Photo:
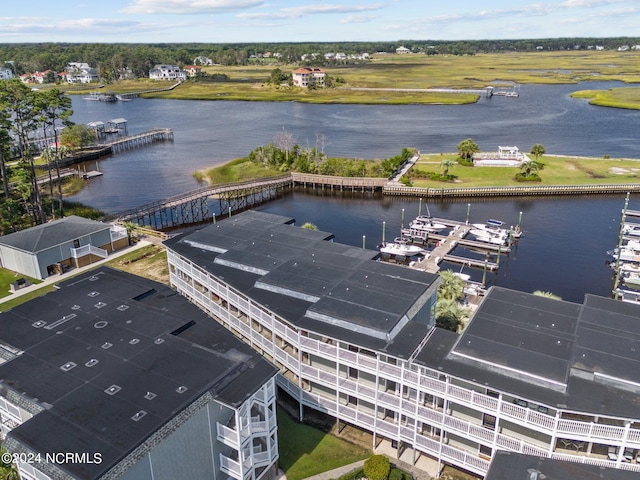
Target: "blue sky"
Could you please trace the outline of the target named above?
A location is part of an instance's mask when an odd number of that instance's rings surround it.
[[[566,0],[558,1],[536,0],[375,0],[370,2],[359,0],[49,0],[4,0],[0,15],[0,43],[37,42],[130,42],[142,43],[187,42],[222,43],[232,42],[395,41],[403,39],[434,40],[513,39],[524,38],[640,36],[640,0]]]

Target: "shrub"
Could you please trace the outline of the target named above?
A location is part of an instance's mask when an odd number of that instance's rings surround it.
[[[474,166],[472,158],[468,159],[467,158],[459,157],[457,160],[458,164],[464,166]]]
[[[527,176],[523,173],[517,173],[514,178],[516,181],[521,182],[541,182],[542,180],[539,175],[533,173]]]
[[[401,470],[397,468],[392,468],[389,474],[388,480],[404,480],[405,478],[405,473]]]
[[[364,473],[368,480],[384,480],[388,477],[390,470],[390,461],[386,456],[382,455],[374,455],[366,459],[364,463]]]

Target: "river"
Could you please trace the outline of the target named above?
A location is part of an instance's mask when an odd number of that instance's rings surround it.
[[[327,155],[363,158],[385,158],[398,154],[403,147],[415,147],[424,152],[453,152],[460,141],[472,137],[482,150],[496,150],[498,145],[515,145],[525,152],[538,142],[553,154],[640,158],[637,134],[640,129],[640,112],[591,106],[585,101],[568,97],[574,90],[610,88],[621,85],[614,82],[586,82],[579,85],[522,85],[517,98],[495,97],[464,106],[422,105],[312,105],[287,102],[281,103],[139,99],[115,103],[90,102],[74,96],[72,120],[79,123],[125,118],[130,135],[156,127],[173,128],[175,141],[157,144],[102,159],[97,165],[104,175],[89,181],[86,188],[73,199],[113,213],[198,188],[191,173],[245,155],[259,145],[267,144],[284,128],[301,146],[323,146]],[[478,223],[494,217],[515,225],[522,211],[524,236],[491,282],[524,291],[547,290],[573,301],[582,301],[584,293],[609,294],[612,276],[605,264],[607,250],[615,246],[624,195],[608,197],[546,198],[472,201],[471,220]],[[371,199],[361,195],[323,196],[296,193],[262,207],[266,211],[294,216],[300,224],[309,220],[321,229],[335,233],[337,241],[361,246],[363,235],[368,248],[374,248],[381,240],[383,221],[387,222],[387,238],[399,231],[403,207],[407,221],[418,213],[418,200]],[[464,221],[468,200],[429,204],[432,215]],[[479,281],[482,272],[468,271]],[[630,207],[640,209],[633,197]]]

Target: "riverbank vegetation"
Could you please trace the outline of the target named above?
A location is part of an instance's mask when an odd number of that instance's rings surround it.
[[[243,180],[268,177],[288,172],[294,172],[349,177],[367,177],[388,178],[405,162],[415,154],[415,149],[404,148],[398,155],[382,160],[371,160],[336,157],[329,157],[316,147],[305,148],[293,143],[293,137],[284,131],[276,135],[276,143],[271,143],[265,146],[261,146],[251,151],[247,157],[236,159],[221,166],[194,173],[194,178],[199,181],[207,180],[210,185],[237,182]],[[325,140],[319,139],[320,144]]]
[[[640,88],[636,87],[625,87],[621,88],[615,88],[607,90],[584,90],[572,93],[571,96],[575,98],[588,99],[590,104],[599,106],[630,109],[640,109]]]
[[[481,89],[490,85],[500,89],[516,88],[519,84],[546,84],[577,83],[581,81],[620,81],[628,83],[640,82],[640,51],[586,50],[571,50],[558,51],[538,51],[487,53],[479,51],[456,55],[426,52],[404,55],[373,53],[365,60],[326,61],[302,62],[294,54],[271,59],[261,58],[241,64],[232,63],[201,66],[203,74],[188,81],[171,90],[152,92],[148,91],[169,86],[167,82],[158,82],[144,78],[109,81],[105,87],[117,93],[147,92],[144,97],[203,100],[292,101],[308,103],[379,104],[464,104],[479,100],[478,94],[452,94],[425,91],[432,88]],[[299,65],[317,64],[326,70],[328,76],[333,80],[331,88],[306,89],[271,82],[274,71],[289,73]],[[59,86],[68,93],[86,94],[97,89],[97,84]],[[625,108],[635,108],[628,105],[640,105],[634,102],[625,104]]]

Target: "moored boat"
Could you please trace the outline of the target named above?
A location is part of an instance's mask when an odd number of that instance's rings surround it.
[[[493,244],[502,245],[506,244],[507,236],[502,232],[493,232],[489,230],[483,229],[473,228],[468,232],[472,235],[479,241]]]
[[[424,250],[421,246],[414,245],[400,238],[396,238],[393,242],[389,242],[385,243],[380,246],[380,252],[392,255],[412,256],[420,254],[424,252]]]
[[[409,228],[411,228],[422,231],[426,231],[436,233],[441,231],[447,228],[445,224],[435,222],[430,215],[419,215],[410,223]]]

